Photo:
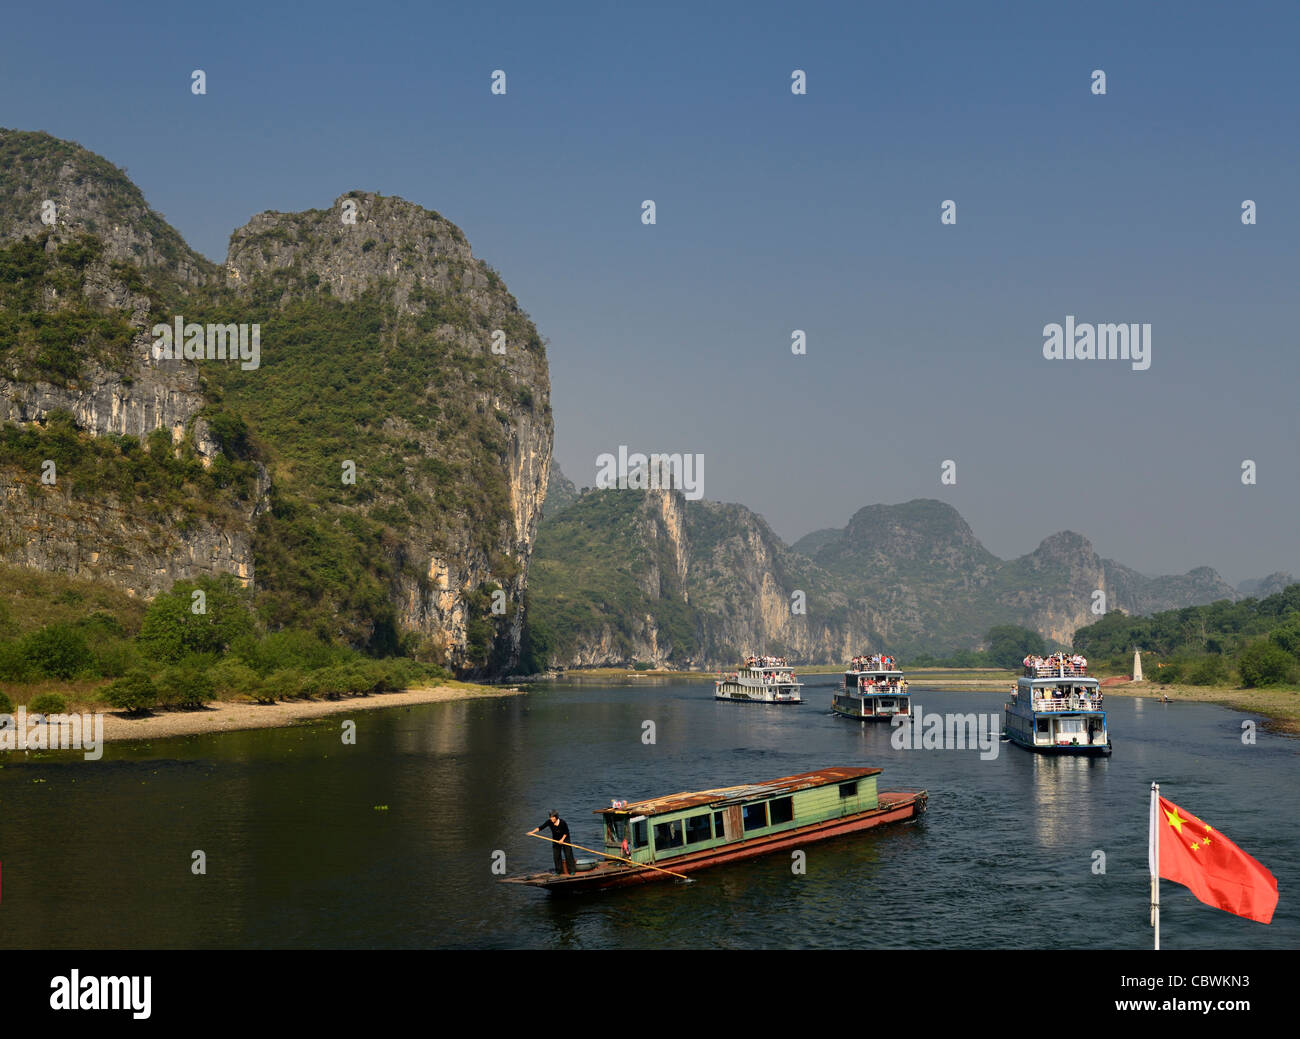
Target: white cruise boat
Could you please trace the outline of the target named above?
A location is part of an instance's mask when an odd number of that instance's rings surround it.
[[[800,691],[802,686],[784,658],[764,656],[750,656],[737,671],[720,675],[715,684],[715,699],[722,700],[761,703],[797,704],[802,702]]]
[[[835,713],[859,720],[888,720],[897,715],[909,715],[911,710],[908,684],[895,659],[886,654],[856,656],[845,671],[843,688],[833,695],[832,708]]]
[[[1005,737],[1026,749],[1044,753],[1106,756],[1112,752],[1099,680],[1087,675],[1087,663],[1082,657],[1058,653],[1046,658],[1027,657],[1024,662],[1024,672],[1005,707]]]

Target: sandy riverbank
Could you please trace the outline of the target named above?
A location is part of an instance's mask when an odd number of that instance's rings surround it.
[[[265,704],[231,701],[216,701],[201,709],[162,711],[139,718],[112,711],[104,713],[104,741],[143,740],[288,726],[329,716],[354,714],[360,711],[475,698],[521,695],[524,691],[510,687],[500,688],[465,684],[432,686],[337,700],[298,700]],[[92,712],[103,707],[98,705],[79,709]],[[79,711],[74,705],[68,713]]]

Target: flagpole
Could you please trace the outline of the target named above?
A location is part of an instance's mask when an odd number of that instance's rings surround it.
[[[1159,950],[1160,944],[1159,857],[1159,835],[1157,830],[1159,810],[1159,785],[1153,781],[1151,788],[1151,798],[1149,832],[1149,862],[1151,874],[1151,922],[1154,929],[1154,949]]]

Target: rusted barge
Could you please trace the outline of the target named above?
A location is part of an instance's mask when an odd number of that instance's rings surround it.
[[[503,878],[503,882],[536,886],[560,895],[672,879],[672,873],[681,875],[766,854],[807,847],[810,843],[917,818],[927,809],[928,792],[877,791],[878,768],[836,766],[762,783],[683,793],[595,810],[603,818],[605,860],[571,875],[541,872]]]

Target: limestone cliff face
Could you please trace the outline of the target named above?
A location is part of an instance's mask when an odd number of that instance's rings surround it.
[[[0,129],[0,170],[3,174],[3,190],[0,194],[0,241],[14,241],[49,230],[61,241],[86,232],[103,241],[105,261],[123,263],[144,271],[158,273],[169,282],[185,288],[201,286],[216,277],[215,266],[188,247],[179,234],[147,204],[139,190],[119,167],[77,145],[42,133]]]
[[[842,531],[819,531],[798,543],[816,556],[812,560],[786,547],[761,518],[741,506],[689,501],[668,492],[606,491],[601,495],[624,495],[637,521],[621,528],[606,499],[587,493],[544,525],[537,559],[547,576],[534,602],[539,610],[551,610],[569,636],[559,644],[557,663],[622,664],[640,660],[699,666],[725,665],[744,652],[783,653],[797,662],[839,662],[859,652],[938,653],[977,648],[990,626],[1011,623],[1033,628],[1054,642],[1068,645],[1076,629],[1096,621],[1093,604],[1127,612],[1143,614],[1237,595],[1207,567],[1176,577],[1148,578],[1096,554],[1088,540],[1071,531],[1053,535],[1027,556],[1004,562],[985,549],[955,510],[939,501],[862,508]],[[612,568],[636,581],[638,596],[617,598]],[[573,605],[587,590],[599,603],[585,613]]]
[[[540,336],[494,270],[475,257],[462,231],[438,214],[401,199],[354,191],[339,197],[330,209],[259,214],[232,235],[225,270],[229,289],[270,313],[294,303],[322,297],[352,305],[366,298],[378,299],[384,323],[376,349],[390,341],[398,350],[443,350],[452,364],[432,374],[424,386],[411,386],[413,406],[394,406],[384,423],[387,437],[418,448],[419,458],[405,457],[405,489],[391,484],[380,489],[381,500],[395,503],[406,488],[433,499],[436,484],[421,472],[420,457],[465,465],[465,480],[504,484],[505,513],[478,517],[444,512],[419,518],[397,531],[393,554],[400,563],[392,592],[402,629],[427,635],[445,647],[454,666],[481,671],[469,654],[470,631],[483,606],[466,594],[493,584],[506,591],[503,661],[516,660],[523,626],[523,596],[550,469],[553,433],[545,352]],[[490,435],[492,456],[487,471],[468,452],[468,433],[450,423],[430,423],[417,399],[439,402],[433,410],[446,413],[450,397],[456,409],[470,411]]]
[[[532,607],[540,625],[554,624],[566,631],[576,629],[575,637],[560,640],[556,662],[570,666],[623,665],[638,662],[703,667],[732,665],[744,653],[783,653],[797,660],[837,659],[872,637],[872,613],[862,604],[851,604],[824,571],[787,549],[762,519],[743,506],[688,500],[678,491],[609,490],[586,493],[544,526],[538,549],[541,576],[534,586]]]
[[[544,342],[494,270],[474,257],[464,233],[439,215],[400,199],[353,191],[326,210],[260,214],[233,234],[224,268],[205,261],[151,208],[121,170],[76,145],[43,135],[0,129],[0,249],[20,283],[0,287],[0,303],[25,329],[22,342],[0,344],[0,426],[9,425],[0,455],[0,559],[30,567],[105,579],[147,598],[188,576],[231,573],[255,589],[278,584],[291,608],[315,561],[307,558],[288,579],[274,567],[296,566],[300,556],[267,542],[285,531],[334,544],[335,560],[382,581],[399,635],[421,635],[443,649],[449,664],[477,673],[509,666],[518,654],[529,565],[550,471],[552,423]],[[303,354],[314,349],[368,352],[368,370],[385,374],[365,388],[379,417],[351,427],[344,457],[360,457],[366,482],[350,498],[330,489],[300,447],[312,434],[286,439],[293,409],[276,399],[303,372],[348,408],[347,386]],[[129,452],[159,450],[155,431],[165,430],[177,460],[197,459],[211,475],[216,497],[169,510],[130,493],[129,481],[97,486],[76,470],[44,483],[28,432],[64,422],[71,415],[73,438],[102,445],[86,455],[105,461],[120,442],[115,472],[129,471]],[[260,325],[263,368],[245,373],[154,357],[153,325],[187,319]],[[218,417],[228,437],[247,417],[249,438],[236,459],[216,432]],[[221,465],[254,472],[235,494]],[[349,608],[383,614],[367,588]],[[70,330],[49,350],[49,326]],[[272,559],[272,570],[258,574],[260,558]],[[506,593],[503,607],[490,594],[497,587]]]
[[[121,316],[135,332],[128,350],[106,362],[89,356],[68,384],[19,378],[14,358],[0,372],[0,422],[40,422],[50,411],[70,411],[81,428],[93,435],[117,434],[143,437],[155,429],[167,428],[178,442],[204,403],[195,366],[180,361],[156,363],[151,355],[150,316],[163,293],[183,293],[214,278],[216,267],[191,250],[143,198],[121,170],[79,146],[40,133],[0,130],[0,165],[5,171],[0,197],[0,243],[39,238],[47,255],[89,234],[103,247],[81,274],[77,300],[64,298],[55,287],[46,286],[39,306],[52,314],[76,304]],[[81,345],[74,341],[60,345],[75,352]]]
[[[143,520],[136,502],[124,502],[116,493],[84,498],[62,488],[45,486],[0,467],[0,559],[7,563],[70,576],[106,581],[147,599],[170,588],[178,579],[232,574],[247,586],[254,579],[251,525],[175,525]]]
[[[1068,644],[1076,628],[1094,622],[1109,609],[1132,607],[1131,589],[1121,589],[1109,579],[1104,561],[1098,557],[1087,540],[1074,532],[1062,532],[1045,539],[1034,552],[1007,565],[1020,579],[999,597],[999,602],[1012,615],[1023,618],[1022,623],[1054,642]]]
[[[1019,622],[1060,643],[1069,644],[1076,629],[1096,622],[1105,612],[1117,609],[1129,614],[1141,615],[1224,599],[1235,600],[1240,595],[1209,567],[1196,568],[1187,574],[1149,578],[1121,564],[1098,557],[1089,540],[1069,530],[1048,537],[1033,553],[1005,565],[1006,573],[1017,575],[1017,589],[1000,595],[999,602],[1010,609]]]
[[[790,551],[759,516],[741,505],[688,502],[698,513],[693,524],[691,587],[702,610],[706,664],[727,665],[746,653],[774,653],[799,661],[832,660],[861,651],[850,647],[867,644],[874,636],[872,615],[863,603],[851,604],[826,572]]]
[[[26,322],[65,323],[70,337],[45,346],[44,366],[31,364],[32,352],[21,342],[4,344],[0,373],[0,425],[39,428],[57,413],[66,413],[87,438],[128,437],[144,442],[156,430],[166,430],[175,451],[192,450],[208,466],[219,451],[200,412],[206,404],[195,365],[182,360],[158,361],[153,357],[151,328],[165,301],[177,302],[212,278],[216,268],[189,249],[116,167],[76,146],[44,135],[0,130],[0,160],[6,172],[0,197],[0,246],[16,255],[35,242],[40,263],[28,263],[24,273],[40,290],[20,302],[6,293],[6,308]],[[261,471],[251,502],[227,493],[201,516],[179,513],[161,519],[119,490],[89,490],[79,469],[44,472],[0,457],[0,559],[10,563],[114,583],[148,598],[185,576],[229,573],[248,583],[253,580],[252,521],[265,506],[266,476]],[[94,349],[95,333],[77,339],[78,321],[99,317],[123,330],[122,341],[109,349]]]

